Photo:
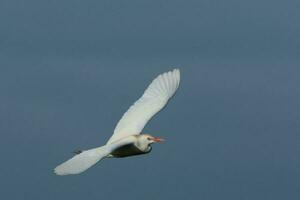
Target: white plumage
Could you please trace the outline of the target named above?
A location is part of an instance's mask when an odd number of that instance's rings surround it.
[[[84,151],[83,151],[55,168],[54,171],[57,175],[61,175],[78,174],[86,170],[95,164],[99,161],[107,156],[114,150],[121,146],[134,142],[135,137],[128,137],[114,143],[96,148],[91,149]]]
[[[140,134],[142,130],[149,120],[158,112],[165,106],[169,99],[173,96],[177,89],[179,85],[180,79],[180,73],[178,69],[174,69],[176,70],[170,71],[160,75],[155,79],[152,82],[145,91],[143,95],[134,103],[122,117],[118,123],[111,138],[108,140],[107,144],[127,136]]]
[[[95,164],[110,153],[109,148],[106,147],[108,146],[101,146],[103,147],[96,148],[81,152],[81,153],[76,155],[67,161],[56,167],[54,170],[57,175],[61,175],[76,174],[80,173],[86,170]]]
[[[112,136],[104,146],[84,151],[76,155],[72,158],[58,166],[54,170],[57,175],[79,174],[89,168],[105,157],[122,157],[146,153],[150,152],[152,143],[162,141],[162,139],[143,134],[139,135],[144,127],[151,118],[165,106],[170,98],[175,94],[180,82],[180,72],[177,68],[173,70],[162,74],[152,81],[152,82],[145,91],[143,95],[131,106],[118,123]],[[122,156],[122,151],[127,152]]]

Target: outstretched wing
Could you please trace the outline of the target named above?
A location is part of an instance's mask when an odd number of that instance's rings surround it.
[[[76,155],[70,159],[56,167],[53,171],[58,175],[63,175],[78,174],[86,170],[97,163],[99,161],[104,158],[111,152],[110,148],[107,147],[109,146],[104,146],[100,147],[84,151]]]
[[[169,99],[173,96],[177,89],[179,85],[180,79],[180,71],[177,69],[173,69],[175,70],[164,73],[155,78],[145,91],[141,98],[136,101],[122,117],[118,123],[111,138],[108,140],[107,145],[115,141],[128,136],[140,134],[142,130],[149,120],[166,105]]]
[[[77,174],[81,173],[85,171],[94,165],[99,161],[106,157],[112,152],[116,149],[125,145],[131,144],[134,143],[135,139],[133,136],[132,137],[128,137],[117,141],[113,143],[100,147],[87,150],[81,152],[70,159],[59,165],[54,169],[54,172],[58,175],[66,175]]]

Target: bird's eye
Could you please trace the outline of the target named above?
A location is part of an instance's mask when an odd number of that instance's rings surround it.
[[[152,139],[148,137],[147,140],[151,140]]]

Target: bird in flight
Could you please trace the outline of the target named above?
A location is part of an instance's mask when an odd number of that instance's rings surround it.
[[[78,174],[86,170],[97,163],[99,161],[105,158],[117,158],[149,153],[152,149],[151,144],[164,141],[162,138],[155,137],[148,134],[142,134],[141,132],[149,120],[165,106],[170,98],[174,95],[179,86],[180,80],[180,73],[179,69],[174,69],[174,70],[161,74],[156,78],[152,82],[145,91],[143,95],[131,106],[118,123],[111,137],[104,146],[82,151],[76,151],[75,156],[63,163],[57,166],[53,171],[58,175],[65,175]]]

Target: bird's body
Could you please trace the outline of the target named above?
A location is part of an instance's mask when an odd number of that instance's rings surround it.
[[[113,151],[109,156],[110,157],[119,158],[133,156],[143,154],[150,153],[150,152],[152,148],[150,145],[147,149],[140,150],[142,149],[138,148],[135,144],[129,144],[122,146]]]
[[[109,156],[110,157],[118,158],[123,157],[133,156],[137,155],[150,153],[150,152],[152,149],[151,145],[148,143],[141,143],[139,137],[145,135],[134,135],[133,138],[134,136],[133,142],[119,147],[112,152],[111,153]]]
[[[180,73],[178,69],[167,72],[158,76],[157,78],[153,80],[144,93],[141,98],[136,101],[123,116],[117,125],[112,136],[104,146],[84,151],[77,151],[75,156],[55,168],[54,170],[57,175],[77,174],[86,170],[95,164],[100,160],[107,157],[114,158],[118,158],[132,156],[149,153],[152,149],[151,144],[157,142],[163,141],[163,139],[152,136],[148,134],[141,134],[141,131],[149,120],[166,105],[168,101],[174,94],[179,86],[180,78]]]

